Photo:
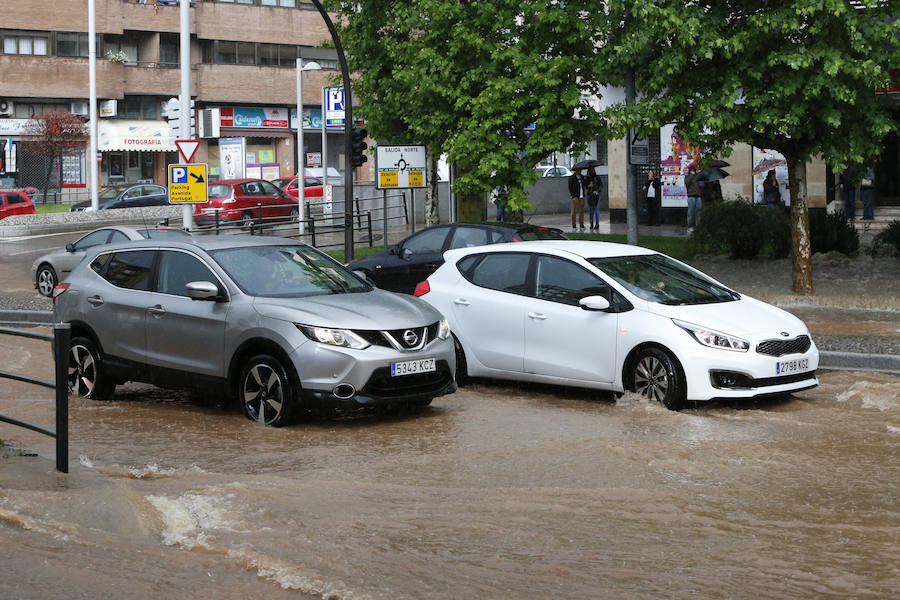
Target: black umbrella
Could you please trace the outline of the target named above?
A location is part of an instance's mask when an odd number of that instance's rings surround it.
[[[722,179],[729,176],[729,173],[718,167],[711,167],[706,169],[699,171],[696,178],[697,181],[710,182]]]
[[[715,159],[707,166],[712,167],[717,167],[719,168],[732,166],[727,162],[723,160]]]
[[[593,159],[586,159],[576,163],[572,168],[574,170],[586,169],[604,165],[600,161]]]

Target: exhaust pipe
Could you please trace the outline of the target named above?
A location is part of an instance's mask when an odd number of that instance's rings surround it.
[[[332,392],[334,396],[340,399],[345,400],[353,397],[356,393],[354,386],[350,384],[343,383],[338,385],[333,388]]]

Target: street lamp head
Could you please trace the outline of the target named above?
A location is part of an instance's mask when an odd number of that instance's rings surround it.
[[[306,71],[317,70],[321,70],[322,68],[320,64],[314,61],[312,61],[305,64],[301,67],[301,70]]]

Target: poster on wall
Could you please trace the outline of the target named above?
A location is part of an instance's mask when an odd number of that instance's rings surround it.
[[[699,148],[691,146],[682,140],[675,131],[674,125],[670,124],[660,128],[660,153],[661,157],[660,168],[660,174],[662,186],[662,192],[661,207],[687,207],[687,196],[684,181],[684,176],[687,172],[688,165],[699,162],[700,154]]]
[[[760,204],[764,203],[763,194],[763,182],[770,170],[774,170],[780,192],[782,203],[786,206],[790,206],[790,194],[787,187],[788,179],[788,170],[786,160],[783,155],[774,150],[764,149],[753,147],[752,159],[753,163],[752,174],[753,178],[754,202]]]
[[[219,141],[219,152],[221,179],[232,179],[245,177],[245,138],[221,138]]]

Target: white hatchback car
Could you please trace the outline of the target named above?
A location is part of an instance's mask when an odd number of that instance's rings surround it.
[[[416,294],[446,315],[457,342],[457,377],[482,376],[619,391],[633,390],[676,410],[688,402],[785,394],[817,386],[818,351],[804,322],[779,308],[739,294],[693,268],[666,255],[631,245],[584,241],[539,241],[450,250],[445,253],[445,264],[417,287]]]

